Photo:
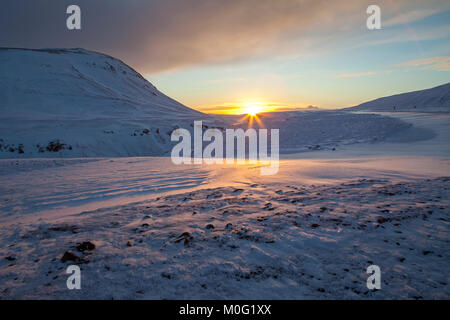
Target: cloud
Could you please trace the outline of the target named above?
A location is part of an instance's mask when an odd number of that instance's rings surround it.
[[[153,0],[149,1],[135,0],[77,0],[82,16],[82,31],[70,31],[66,29],[66,7],[74,2],[67,0],[48,0],[2,0],[2,9],[0,13],[0,46],[29,47],[35,48],[50,47],[79,47],[104,52],[120,58],[141,72],[147,74],[190,67],[224,63],[275,56],[298,55],[301,51],[312,50],[316,43],[326,42],[329,38],[344,39],[351,32],[365,26],[367,2],[357,0],[277,0]],[[403,0],[397,1],[379,0],[383,15],[389,19],[403,12],[422,9],[423,1],[415,0]],[[428,11],[409,14],[416,18],[424,15]],[[439,5],[442,1],[435,1]]]
[[[377,73],[375,72],[365,72],[361,73],[351,73],[341,74],[337,76],[340,78],[354,78],[368,76],[374,75]]]
[[[394,43],[416,42],[433,40],[445,38],[449,37],[450,31],[450,25],[443,26],[436,26],[430,27],[426,29],[410,28],[406,28],[399,30],[390,30],[388,29],[380,30],[379,34],[371,37],[370,40],[362,40],[359,44],[359,46],[373,46]]]
[[[417,10],[413,10],[408,12],[401,13],[385,21],[383,21],[382,26],[384,27],[402,24],[406,24],[421,20],[430,16],[440,11],[436,8],[434,8],[428,9],[424,8],[424,9]]]
[[[395,66],[402,67],[416,67],[422,69],[442,71],[450,71],[450,56],[443,56],[439,57],[435,57],[422,59],[413,60],[398,64]]]

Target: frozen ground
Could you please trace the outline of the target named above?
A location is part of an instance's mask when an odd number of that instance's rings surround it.
[[[286,183],[251,184],[242,188],[234,187],[207,188],[149,199],[144,202],[101,209],[58,217],[43,215],[24,221],[16,215],[1,226],[1,245],[0,284],[2,298],[46,298],[155,299],[170,298],[174,299],[287,298],[376,298],[449,299],[449,210],[450,178],[438,178],[395,183],[387,179],[357,179],[347,182],[319,185],[306,185]],[[74,291],[67,290],[65,269],[71,263],[82,267],[82,290]],[[382,290],[371,292],[366,287],[366,267],[372,264],[378,264],[382,271]],[[76,247],[83,242],[93,243],[96,249],[80,252]],[[68,262],[60,261],[67,252],[73,253]]]
[[[403,112],[357,112],[364,114],[368,113],[395,118],[410,125],[404,130],[390,135],[380,143],[367,143],[339,145],[334,152],[321,152],[321,150],[316,150],[301,154],[294,154],[293,157],[285,155],[284,158],[350,158],[373,157],[387,156],[436,157],[446,158],[450,157],[450,113],[441,113],[438,115],[431,113]]]
[[[172,166],[168,158],[38,159],[1,160],[0,225],[0,298],[151,299],[171,298],[186,299],[277,298],[294,299],[310,298],[365,299],[450,299],[449,256],[450,155],[448,143],[448,116],[397,115],[431,134],[425,139],[411,141],[398,136],[381,144],[349,145],[336,150],[287,155],[280,163],[280,172],[273,176],[259,176],[259,165],[229,166]],[[82,290],[67,290],[65,269],[72,263],[82,267]],[[380,265],[382,275],[382,290],[371,291],[366,288],[366,267],[372,264]],[[90,241],[96,249],[79,251],[77,245]],[[65,254],[72,260],[60,261]]]
[[[206,115],[193,110],[164,95],[132,68],[112,57],[82,49],[46,49],[40,50],[0,49],[0,298],[76,299],[253,298],[369,298],[449,298],[449,243],[450,131],[448,109],[448,84],[426,91],[381,99],[357,109],[387,111],[396,103],[396,110],[441,111],[436,115],[409,113],[354,113],[346,111],[285,112],[264,114],[252,123],[242,117]],[[282,158],[278,175],[260,176],[260,165],[174,166],[168,157],[138,157],[167,155],[171,149],[170,134],[178,126],[192,131],[194,120],[203,120],[203,129],[256,126],[279,128]],[[382,274],[382,289],[374,292],[366,288],[366,267],[372,264],[380,265]],[[82,290],[66,289],[66,267],[77,263],[82,269]]]
[[[335,150],[347,145],[366,143],[375,144],[383,142],[393,136],[402,136],[411,141],[427,139],[431,132],[420,130],[401,120],[378,114],[355,113],[340,111],[294,111],[262,114],[250,123],[248,117],[236,116],[186,115],[182,119],[176,118],[170,113],[164,116],[157,114],[153,116],[147,114],[135,115],[131,118],[63,119],[29,119],[0,117],[0,158],[56,158],[162,156],[170,155],[172,148],[179,141],[171,142],[171,135],[174,129],[183,128],[193,132],[194,121],[202,121],[203,132],[209,128],[217,128],[225,134],[225,128],[238,128],[259,127],[280,129],[280,154],[304,152]]]

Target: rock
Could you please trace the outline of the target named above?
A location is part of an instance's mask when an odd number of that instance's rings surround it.
[[[264,210],[273,211],[275,209],[272,204],[273,203],[268,202],[268,204],[267,202],[263,208]]]
[[[207,229],[214,229],[215,228],[213,224],[208,224],[204,227]]]
[[[60,140],[53,140],[55,141],[50,141],[46,148],[47,151],[52,152],[58,152],[61,150],[67,149],[71,150],[72,148],[71,146],[64,143],[60,142]],[[44,151],[39,150],[40,152],[44,152],[45,150]]]
[[[79,262],[80,260],[81,259],[69,251],[66,251],[60,261],[64,263],[68,261],[72,261]]]
[[[193,236],[188,232],[183,232],[175,241],[175,243],[177,243],[183,240],[184,240],[184,244],[185,246],[189,246],[190,242],[193,240]]]
[[[60,225],[55,225],[48,228],[48,230],[52,231],[61,232],[71,232],[75,234],[79,232],[77,231],[78,227],[74,225],[67,225],[64,224]]]
[[[391,221],[391,219],[389,218],[381,217],[381,216],[377,218],[377,222],[380,224]]]
[[[91,251],[95,249],[96,245],[89,241],[85,241],[87,242],[83,242],[76,247],[77,250],[81,252],[87,251]]]
[[[317,224],[312,224],[311,227],[312,228],[314,229],[315,228],[319,227],[321,225]]]
[[[222,193],[217,191],[215,192],[214,192],[211,194],[207,195],[206,199],[216,198],[220,198],[222,197]]]
[[[11,261],[15,261],[16,259],[17,258],[10,256],[5,257],[6,260]]]

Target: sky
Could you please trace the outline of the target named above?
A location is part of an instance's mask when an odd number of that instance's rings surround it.
[[[0,47],[46,48],[51,47],[80,47],[109,54],[120,59],[138,71],[161,91],[188,106],[205,112],[238,113],[243,108],[256,105],[267,111],[309,107],[332,108],[348,107],[383,96],[428,88],[450,82],[450,2],[446,0],[419,1],[415,0],[351,0],[347,1],[313,0],[127,0],[70,1],[60,0],[2,0],[0,15]],[[69,31],[66,27],[66,7],[76,3],[81,9],[81,30]],[[369,30],[366,25],[367,6],[377,4],[381,10],[381,30]]]

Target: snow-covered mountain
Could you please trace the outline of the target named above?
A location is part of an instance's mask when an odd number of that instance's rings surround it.
[[[345,109],[345,110],[356,111],[389,111],[416,112],[450,112],[450,82],[433,88],[384,97],[363,103],[357,106]]]
[[[0,48],[0,157],[27,157],[68,156],[72,157],[97,156],[120,156],[163,155],[171,151],[170,132],[177,127],[188,127],[196,120],[202,120],[206,123],[217,123],[211,116],[191,109],[163,94],[134,70],[119,60],[107,55],[81,49],[28,49]]]
[[[13,119],[40,119],[47,120],[111,118],[128,119],[139,119],[146,116],[167,115],[177,118],[182,118],[189,115],[200,116],[199,112],[189,108],[163,94],[134,70],[119,60],[106,55],[81,49],[44,49],[38,50],[1,48],[0,53],[0,88],[1,116]]]

